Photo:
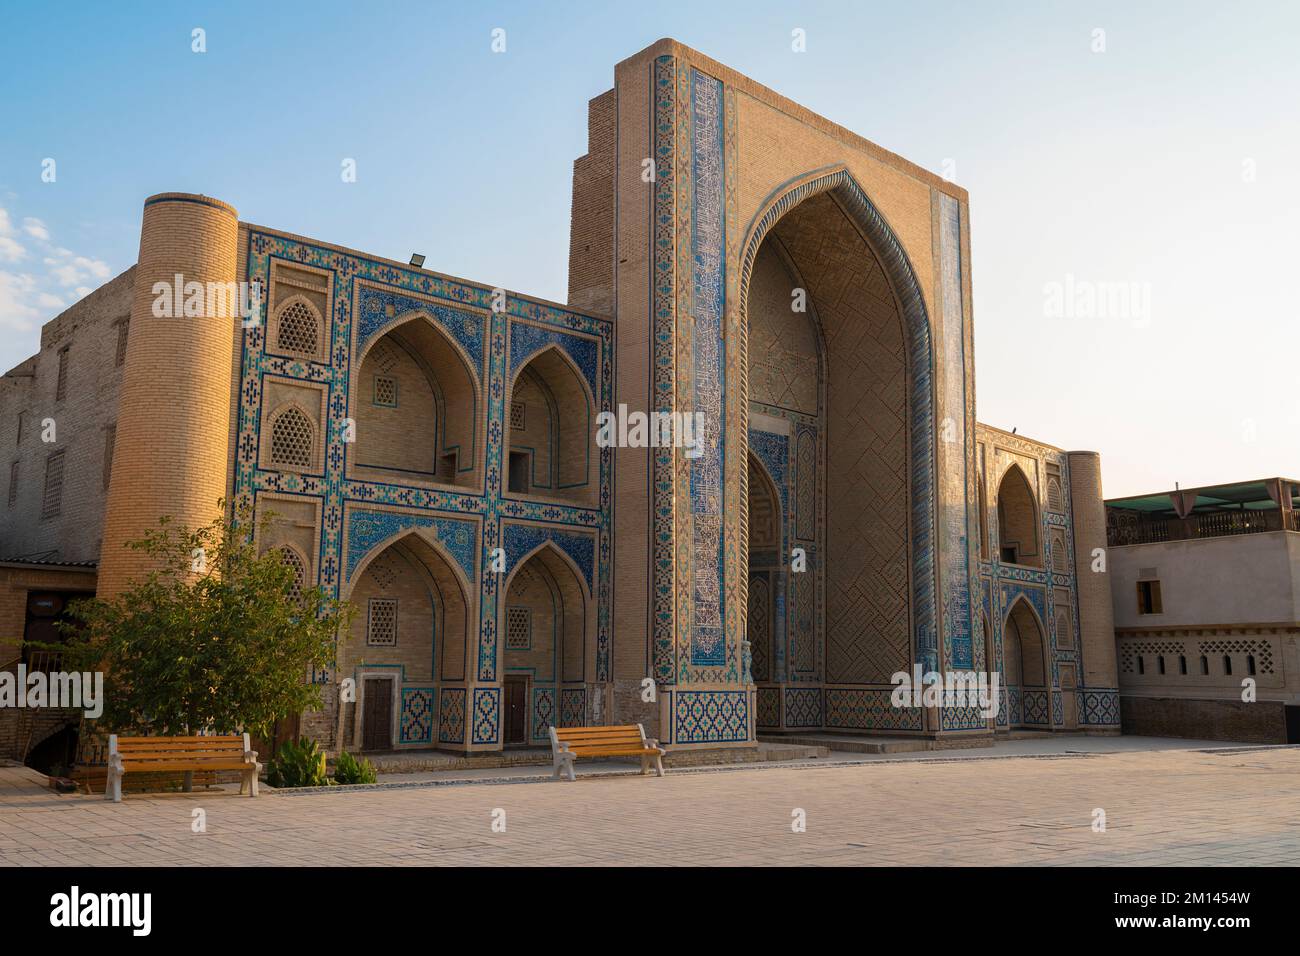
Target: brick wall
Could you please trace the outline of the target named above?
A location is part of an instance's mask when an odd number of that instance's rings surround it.
[[[1286,743],[1285,707],[1281,702],[1267,701],[1248,703],[1237,701],[1174,698],[1135,697],[1125,695],[1120,698],[1122,731],[1126,734],[1203,739],[1257,743]]]
[[[27,556],[73,562],[98,560],[104,515],[106,484],[123,371],[118,362],[119,324],[129,318],[135,271],[133,267],[76,303],[42,328],[40,353],[0,378],[0,529],[0,559]],[[42,517],[47,464],[51,455],[62,452],[62,489],[56,515]],[[65,364],[63,398],[57,397],[61,353]],[[16,487],[13,464],[18,463]]]

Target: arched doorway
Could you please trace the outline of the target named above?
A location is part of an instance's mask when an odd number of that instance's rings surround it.
[[[749,510],[749,559],[747,637],[750,644],[752,680],[759,685],[779,680],[776,650],[784,630],[784,622],[778,614],[778,609],[783,609],[787,578],[782,538],[782,510],[778,493],[765,468],[751,452],[748,465]]]
[[[553,346],[542,350],[521,368],[510,386],[507,421],[509,434],[505,481],[507,492],[513,495],[532,495],[589,505],[596,500],[598,464],[594,446],[595,424],[594,400],[582,375],[561,349]]]
[[[1007,615],[1003,630],[1003,680],[1007,688],[1009,727],[1036,727],[1045,728],[1050,726],[1050,705],[1048,689],[1050,680],[1050,666],[1044,629],[1028,601],[1022,596],[1016,599]]]
[[[352,384],[352,407],[356,428],[352,465],[356,477],[404,483],[422,481],[471,487],[479,481],[476,427],[478,421],[475,379],[465,358],[449,337],[427,317],[417,313],[388,331],[366,350]]]
[[[1042,566],[1037,503],[1029,482],[1020,466],[1013,463],[1004,474],[999,485],[997,506],[998,520],[998,541],[1001,560],[1006,563],[1037,567]]]
[[[502,634],[503,711],[502,715],[503,741],[506,746],[539,746],[549,744],[549,726],[562,726],[566,691],[571,694],[584,688],[591,602],[581,579],[570,561],[554,546],[547,542],[518,565],[509,578],[505,589]]]
[[[357,571],[347,597],[359,610],[339,648],[338,675],[355,681],[355,701],[342,704],[340,715],[340,749],[360,751],[385,751],[409,742],[401,727],[404,688],[436,688],[447,675],[457,679],[463,669],[470,619],[466,585],[441,549],[414,531],[377,550]],[[427,735],[427,744],[437,739],[436,729]]]

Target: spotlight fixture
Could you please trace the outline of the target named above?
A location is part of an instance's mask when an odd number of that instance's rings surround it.
[[[417,268],[422,268],[425,261],[425,256],[417,253],[413,253],[410,259],[410,265]]]

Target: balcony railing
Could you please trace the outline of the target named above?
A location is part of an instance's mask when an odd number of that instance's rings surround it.
[[[1108,545],[1114,546],[1200,539],[1284,530],[1300,531],[1300,512],[1230,510],[1210,511],[1192,514],[1185,518],[1169,517],[1154,517],[1117,508],[1107,508],[1107,529]]]

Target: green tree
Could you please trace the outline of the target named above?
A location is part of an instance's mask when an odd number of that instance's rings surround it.
[[[178,735],[208,731],[220,734],[242,732],[268,737],[275,720],[320,707],[320,687],[311,683],[308,675],[334,665],[336,639],[351,623],[354,607],[331,598],[319,587],[305,587],[278,548],[259,554],[249,532],[252,517],[246,507],[231,513],[221,502],[222,517],[197,531],[179,527],[168,517],[128,547],[148,554],[155,569],[110,600],[92,599],[74,602],[69,610],[73,620],[63,628],[69,644],[62,646],[68,664],[82,670],[102,670],[105,675],[104,724],[115,731]]]

